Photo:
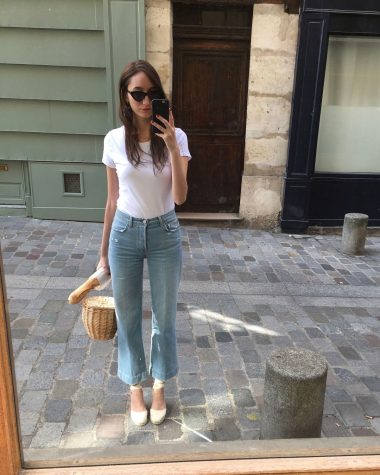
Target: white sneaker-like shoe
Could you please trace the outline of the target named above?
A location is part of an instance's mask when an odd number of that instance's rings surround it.
[[[131,410],[130,412],[131,418],[135,425],[140,426],[142,426],[146,424],[148,420],[148,412],[146,408],[145,410],[141,411],[135,411]],[[139,390],[141,389],[142,391],[142,386],[139,384],[135,385],[131,385],[130,387],[131,391]]]
[[[158,410],[150,408],[150,419],[152,423],[156,425],[160,424],[164,421],[166,414],[167,408],[166,410],[166,406],[164,409]],[[155,380],[153,387],[153,391],[155,389],[160,389],[164,387],[165,381]]]

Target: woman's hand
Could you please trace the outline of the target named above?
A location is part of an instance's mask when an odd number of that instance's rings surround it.
[[[161,133],[156,133],[157,136],[161,137],[164,141],[168,149],[171,154],[178,150],[178,145],[176,139],[174,120],[172,112],[170,110],[169,115],[169,121],[159,115],[156,117],[165,125],[161,125],[156,122],[152,121],[152,125],[154,125],[157,129],[161,131]]]
[[[110,274],[110,270],[109,266],[108,259],[107,257],[102,257],[99,261],[98,266],[97,264],[96,270],[99,270],[101,268],[105,268],[107,270],[108,274]]]

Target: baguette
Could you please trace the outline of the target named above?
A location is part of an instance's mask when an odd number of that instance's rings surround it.
[[[81,285],[70,294],[68,298],[68,302],[71,304],[76,304],[80,302],[87,294],[88,292],[97,286],[101,284],[100,283],[98,279],[94,277],[91,277]]]

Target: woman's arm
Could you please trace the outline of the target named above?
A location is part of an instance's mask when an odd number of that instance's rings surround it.
[[[119,186],[117,174],[115,169],[107,166],[107,200],[105,209],[103,230],[101,247],[100,250],[100,260],[98,264],[97,269],[101,267],[106,267],[109,272],[108,255],[109,237],[112,223],[116,209],[116,205],[119,194]]]
[[[170,110],[170,115],[169,122],[161,116],[157,116],[164,125],[163,127],[155,122],[153,123],[162,133],[157,135],[163,139],[169,151],[172,169],[172,193],[174,202],[178,205],[183,204],[186,200],[188,188],[187,181],[188,158],[180,155],[180,151],[177,142],[173,116]]]
[[[172,193],[174,202],[178,205],[183,204],[186,200],[188,188],[187,181],[187,177],[188,161],[187,157],[180,156],[180,152],[178,147],[178,145],[174,151],[169,151],[171,159],[172,173]]]

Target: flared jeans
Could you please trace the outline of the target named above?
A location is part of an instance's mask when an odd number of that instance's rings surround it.
[[[174,211],[152,219],[135,218],[117,209],[110,232],[108,257],[110,267],[117,322],[118,348],[118,377],[128,384],[136,384],[146,379],[149,374],[155,378],[164,381],[178,374],[178,362],[176,344],[176,321],[177,299],[182,263],[182,249],[179,223]],[[147,371],[142,336],[143,265],[145,257],[147,259],[152,303],[152,325],[151,348],[149,372]]]

